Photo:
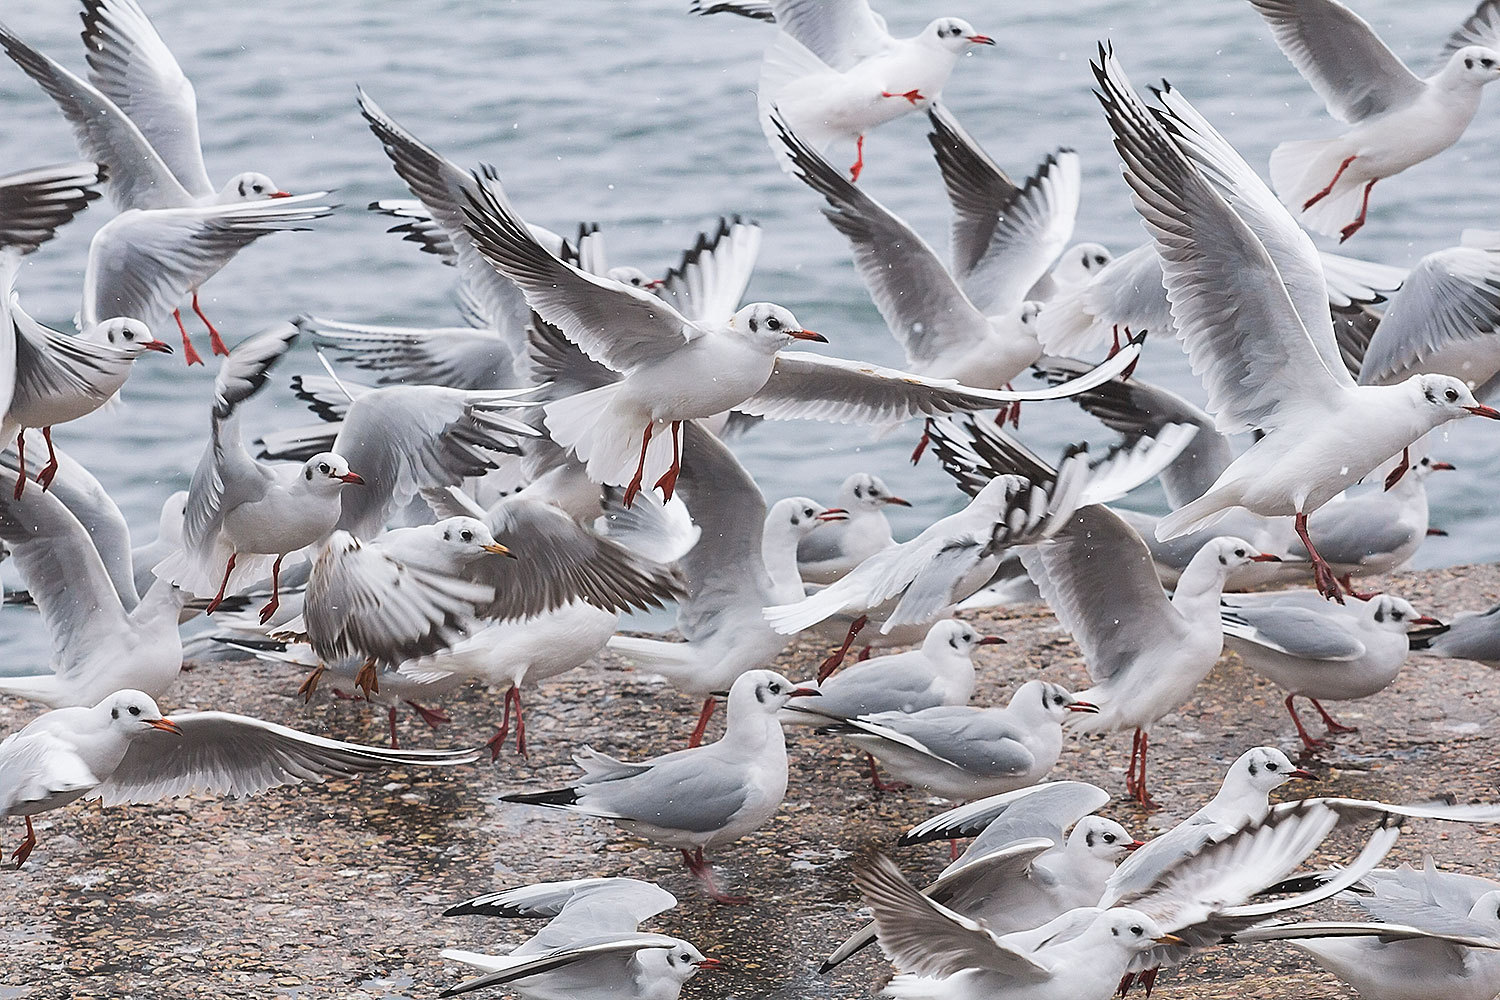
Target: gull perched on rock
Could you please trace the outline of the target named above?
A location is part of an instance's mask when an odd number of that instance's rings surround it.
[[[799,688],[772,670],[754,670],[740,675],[729,691],[726,732],[719,741],[637,762],[621,761],[586,747],[573,758],[584,773],[577,785],[551,791],[504,795],[503,801],[554,807],[609,820],[628,832],[680,852],[686,866],[718,903],[745,902],[717,890],[704,850],[733,843],[766,823],[778,808],[786,791],[787,765],[784,737],[776,714],[793,698],[816,696],[816,690]]]
[[[113,693],[92,707],[67,707],[48,712],[0,743],[0,816],[25,816],[28,836],[12,857],[19,867],[36,844],[31,817],[81,798],[100,799],[104,805],[150,802],[197,793],[244,797],[283,785],[367,772],[393,766],[451,766],[476,761],[479,750],[387,750],[328,739],[249,717],[219,712],[189,712],[165,718],[152,698],[142,692],[126,689]]]

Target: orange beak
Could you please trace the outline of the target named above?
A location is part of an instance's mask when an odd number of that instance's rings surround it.
[[[813,331],[804,329],[788,333],[793,339],[819,342],[824,343],[828,343],[827,338],[820,334]]]
[[[840,521],[847,520],[848,516],[848,512],[844,509],[833,508],[825,510],[822,514],[817,515],[815,519],[821,521]]]
[[[176,723],[166,717],[161,719],[152,720],[147,724],[156,729],[178,735],[183,733]]]
[[[1417,625],[1438,626],[1444,624],[1439,620],[1433,617],[1424,615],[1412,620],[1411,624]]]
[[[983,646],[988,645],[1006,644],[1007,640],[999,636],[985,636],[978,640],[977,645]]]
[[[288,198],[293,196],[291,192],[279,190],[270,194],[268,198],[275,199]]]
[[[723,969],[723,963],[719,960],[712,958],[704,958],[698,965],[699,971],[711,971]]]
[[[884,502],[888,505],[896,505],[906,507],[910,507],[912,506],[911,502],[899,497],[892,496],[885,498]]]
[[[1081,701],[1077,701],[1067,706],[1067,710],[1071,712],[1098,713],[1100,710],[1097,705]]]
[[[1135,840],[1125,846],[1126,852],[1133,852],[1145,846],[1146,842],[1139,840]]]
[[[804,697],[821,696],[822,694],[820,690],[813,688],[800,687],[793,690],[789,693],[788,697]]]
[[[1289,777],[1294,778],[1311,780],[1315,780],[1316,775],[1311,772],[1304,769],[1297,769],[1289,773]]]

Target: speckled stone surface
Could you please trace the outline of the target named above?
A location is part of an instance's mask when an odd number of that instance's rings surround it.
[[[686,937],[726,965],[687,984],[683,997],[848,998],[874,996],[890,969],[871,949],[822,979],[816,964],[858,921],[847,859],[867,844],[890,848],[902,828],[944,807],[918,792],[872,795],[860,757],[838,742],[803,730],[790,734],[791,777],[786,802],[771,824],[716,857],[721,885],[756,897],[749,907],[719,907],[698,894],[674,855],[626,837],[605,823],[496,801],[500,792],[561,784],[573,774],[568,752],[580,743],[629,758],[683,746],[698,706],[606,656],[600,666],[555,680],[528,698],[529,764],[513,755],[449,772],[406,772],[278,790],[247,801],[188,799],[141,808],[77,804],[40,818],[40,846],[24,870],[0,869],[0,1000],[102,997],[430,998],[463,978],[463,968],[437,957],[441,947],[505,950],[529,933],[522,922],[440,915],[446,905],[481,891],[540,880],[616,874],[656,880],[680,897],[680,905],[652,921],[651,929]],[[1451,793],[1466,801],[1498,796],[1496,713],[1500,676],[1479,664],[1414,656],[1393,686],[1373,699],[1333,707],[1340,720],[1362,727],[1305,762],[1324,778],[1296,792],[1411,799]],[[1222,662],[1192,702],[1153,732],[1152,791],[1164,807],[1151,817],[1118,800],[1104,810],[1142,838],[1191,813],[1213,791],[1226,765],[1248,746],[1273,742],[1297,757],[1300,749],[1276,688],[1248,674],[1232,657]],[[344,739],[379,743],[387,738],[384,708],[323,697],[306,708],[293,696],[300,677],[269,666],[236,663],[204,664],[185,674],[164,708],[234,710]],[[1336,997],[1353,995],[1285,945],[1219,950],[1160,980],[1156,997]],[[1074,645],[1039,605],[974,617],[1011,643],[981,650],[978,703],[1002,702],[1015,684],[1037,674],[1079,688],[1085,675]],[[1377,581],[1432,615],[1487,608],[1500,592],[1500,570],[1468,567]],[[1500,869],[1500,831],[1413,823],[1392,858],[1417,862],[1428,851],[1444,866],[1490,875]],[[443,703],[455,721],[433,732],[408,711],[398,723],[404,745],[472,745],[489,737],[498,723],[499,694],[469,689]],[[1053,775],[1093,781],[1120,795],[1130,736],[1070,741]],[[946,846],[930,845],[892,852],[914,879],[931,876],[947,862]],[[793,678],[810,674],[822,651],[804,644],[779,665]],[[0,732],[12,732],[38,713],[28,705],[0,702]],[[0,842],[13,847],[23,829],[14,819],[0,824]]]

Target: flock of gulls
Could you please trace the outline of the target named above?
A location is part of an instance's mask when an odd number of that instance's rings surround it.
[[[1147,809],[1151,727],[1185,705],[1227,646],[1283,691],[1299,737],[1314,750],[1295,698],[1343,732],[1324,703],[1379,695],[1415,647],[1450,656],[1500,660],[1500,613],[1441,624],[1396,595],[1360,592],[1358,579],[1405,565],[1429,530],[1424,480],[1449,465],[1428,456],[1427,437],[1451,420],[1500,415],[1480,400],[1500,367],[1500,235],[1476,231],[1406,270],[1317,250],[1303,228],[1349,240],[1380,206],[1376,184],[1456,142],[1500,71],[1500,0],[1486,0],[1450,37],[1432,75],[1419,78],[1337,0],[1247,0],[1346,132],[1277,146],[1265,181],[1180,91],[1165,83],[1143,96],[1108,43],[1099,45],[1091,79],[1148,239],[1123,255],[1072,239],[1081,182],[1078,155],[1061,148],[1016,182],[969,135],[939,95],[963,55],[994,42],[963,20],[942,16],[911,38],[894,38],[864,0],[695,0],[690,11],[768,21],[758,118],[776,160],[849,243],[855,269],[907,357],[904,371],[795,347],[829,341],[782,304],[741,302],[760,246],[756,223],[728,216],[661,278],[607,260],[597,226],[565,238],[525,221],[502,187],[503,169],[455,165],[361,91],[357,108],[412,197],[375,202],[405,238],[454,267],[466,327],[423,330],[303,316],[228,346],[197,303],[197,290],[252,242],[329,216],[328,192],[289,194],[259,172],[211,182],[199,146],[194,89],[136,0],[82,0],[83,75],[0,26],[0,47],[71,125],[83,160],[0,178],[0,535],[51,640],[52,661],[0,690],[49,709],[0,743],[0,814],[26,823],[8,860],[25,865],[37,841],[31,817],[88,797],[112,805],[197,793],[239,796],[383,768],[456,767],[526,749],[523,695],[608,649],[703,705],[686,747],[635,762],[580,748],[574,785],[505,795],[506,801],[602,819],[680,856],[709,896],[727,905],[707,855],[766,824],[787,791],[784,725],[812,726],[865,752],[877,788],[894,779],[956,804],[903,834],[901,844],[952,840],[953,864],[920,890],[884,854],[863,854],[852,868],[872,920],[828,956],[825,972],[874,942],[900,971],[886,989],[898,998],[1082,1000],[1151,989],[1159,972],[1217,945],[1288,940],[1370,1000],[1491,998],[1500,992],[1500,883],[1439,868],[1379,867],[1407,822],[1500,823],[1500,805],[1309,798],[1272,806],[1269,792],[1310,775],[1276,747],[1246,748],[1202,809],[1148,844],[1099,814],[1111,793],[1052,775],[1068,733],[1133,734],[1125,793]],[[696,973],[721,965],[685,940],[639,929],[677,902],[658,885],[579,872],[580,879],[495,891],[448,911],[548,921],[510,954],[442,953],[482,972],[444,995],[504,985],[524,997],[671,1000]],[[217,360],[205,448],[188,489],[167,501],[154,543],[139,546],[107,491],[54,440],[53,430],[111,403],[137,363],[204,362],[180,310],[190,304]],[[950,475],[969,502],[906,541],[894,539],[884,511],[902,503],[876,475],[852,475],[829,505],[801,496],[766,503],[732,446],[764,419],[852,422],[913,438],[913,460]],[[360,746],[229,712],[162,713],[185,657],[180,625],[205,614],[214,628],[195,642],[305,666],[304,698],[325,684],[389,707],[391,747]],[[1028,593],[1045,601],[1088,661],[1087,691],[1030,679],[1001,707],[972,707],[975,649],[996,642],[961,616]],[[858,185],[869,131],[923,112],[954,218],[948,260]],[[120,211],[92,240],[74,333],[49,328],[24,312],[19,263],[104,192]],[[496,735],[458,751],[400,749],[395,724],[399,703],[438,726],[443,693],[472,680],[505,694]],[[325,365],[291,380],[319,423],[248,439],[240,412],[299,338],[314,342]],[[1077,404],[1118,440],[1043,460],[1017,438],[1021,412]],[[1195,401],[1153,387],[1137,366],[1145,334],[1178,340],[1204,388]],[[618,634],[621,614],[676,601],[679,639]],[[833,652],[796,682],[769,668],[807,632]],[[1173,509],[1160,518],[1109,505],[1158,477]],[[1296,910],[1332,898],[1359,906],[1368,920],[1298,922]],[[1329,868],[1334,830],[1358,848]],[[703,742],[722,701],[723,737]]]

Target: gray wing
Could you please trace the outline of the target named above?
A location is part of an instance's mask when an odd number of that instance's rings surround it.
[[[79,77],[16,37],[6,26],[0,24],[0,47],[54,100],[71,125],[81,154],[107,167],[110,195],[119,208],[169,208],[191,203],[192,197],[143,134],[115,103]]]
[[[989,319],[969,301],[930,246],[907,225],[796,136],[775,111],[771,120],[790,158],[793,173],[828,200],[823,213],[851,244],[856,269],[895,339],[903,346],[909,364],[920,366],[935,361],[948,351],[979,343],[991,333]]]
[[[1163,592],[1149,551],[1139,535],[1118,516],[1100,505],[1082,507],[1062,530],[1042,545],[1022,550],[1021,558],[1050,608],[1077,642],[1093,679],[1103,681],[1133,662],[1141,651],[1164,641],[1163,630],[1182,627],[1181,618]]]
[[[506,388],[516,385],[516,349],[492,329],[468,327],[416,328],[345,322],[304,315],[297,320],[298,328],[311,336],[315,344],[338,351],[338,359],[375,374],[375,381],[380,385],[399,384],[437,385],[472,390]]]
[[[899,845],[908,846],[939,840],[969,837],[981,834],[981,839],[989,839],[983,832],[992,827],[999,831],[1045,823],[1053,836],[1059,837],[1064,830],[1109,802],[1108,793],[1094,785],[1075,781],[1061,781],[1041,784],[976,800],[939,814],[911,828],[899,840]],[[1039,834],[1027,833],[1007,837],[1007,842]]]
[[[1161,262],[1154,243],[1148,242],[1112,260],[1086,282],[1049,300],[1037,319],[1037,335],[1045,349],[1051,353],[1070,354],[1089,352],[1107,341],[1112,330],[1167,332],[1173,328],[1171,309],[1163,286]]]
[[[679,939],[653,934],[637,934],[632,936],[599,938],[572,942],[568,946],[506,962],[504,968],[464,982],[443,992],[442,997],[455,996],[486,988],[540,976],[575,963],[603,957],[617,957],[621,960],[618,975],[622,978],[630,973],[629,958],[642,949],[670,949],[682,946]]]
[[[1368,23],[1336,0],[1249,0],[1269,25],[1278,45],[1324,101],[1331,116],[1351,124],[1410,103],[1423,93],[1424,85],[1379,38]]]
[[[105,180],[106,170],[93,162],[76,162],[25,170],[0,177],[0,247],[23,254],[30,253],[55,236],[56,229],[65,224],[100,196],[96,186]]]
[[[941,707],[910,714],[887,712],[851,720],[846,725],[829,726],[829,731],[845,735],[870,736],[893,743],[980,776],[1002,776],[1023,773],[1034,765],[1034,756],[1021,742],[1022,734],[1001,714],[1001,710]]]
[[[770,0],[776,25],[837,71],[844,71],[857,62],[886,48],[891,43],[884,20],[870,8],[868,0]]]
[[[113,499],[95,477],[61,448],[54,448],[59,468],[47,491],[61,501],[84,529],[102,561],[125,611],[133,612],[144,589],[137,591],[135,577],[136,561],[133,556],[129,528],[124,516]]]
[[[1366,493],[1322,506],[1309,519],[1309,530],[1317,536],[1316,548],[1323,558],[1336,565],[1359,565],[1372,555],[1392,552],[1413,541],[1413,530],[1400,522],[1393,504],[1383,492]],[[1294,538],[1289,541],[1288,552],[1294,556],[1305,558],[1307,554],[1299,539]]]
[[[1425,637],[1418,634],[1412,641],[1413,650],[1425,650],[1442,656],[1487,661],[1500,660],[1500,604],[1482,613],[1456,618],[1444,629]]]
[[[123,111],[155,150],[187,192],[196,197],[209,197],[216,192],[206,172],[201,149],[194,88],[136,0],[83,0],[82,39],[87,52],[91,81]]]
[[[345,458],[351,470],[363,478],[366,484],[343,491],[339,528],[364,539],[383,531],[391,512],[426,488],[450,486],[494,468],[498,454],[521,454],[520,440],[533,438],[538,434],[517,415],[516,390],[470,391],[426,385],[384,387],[361,394],[351,404],[331,450]]]
[[[758,224],[736,217],[721,220],[713,234],[701,234],[694,246],[685,252],[681,262],[667,273],[658,292],[661,297],[674,304],[678,312],[693,321],[725,322],[737,311],[753,273],[761,242],[761,230]]]
[[[731,13],[748,19],[774,22],[775,16],[770,0],[727,0],[727,2],[715,2],[715,0],[689,0],[689,11],[700,16],[706,16],[719,13]]]
[[[111,396],[98,387],[105,385],[119,385],[128,375],[136,356],[107,344],[65,334],[40,324],[25,312],[13,298],[9,303],[9,320],[15,346],[15,375],[10,408],[12,412],[56,396],[91,399],[102,405]]]
[[[744,763],[686,751],[680,751],[645,763],[643,770],[624,771],[624,776],[589,782],[578,788],[581,811],[602,810],[609,815],[668,829],[707,833],[723,828],[746,804],[750,790],[740,779],[739,770]]]
[[[478,895],[444,910],[445,916],[474,914],[495,917],[539,919],[553,919],[587,907],[590,919],[586,924],[599,932],[631,933],[643,921],[675,907],[678,901],[672,894],[652,883],[630,878],[588,878],[570,881],[542,883]]]
[[[494,599],[479,605],[482,615],[505,619],[529,617],[580,599],[606,610],[622,612],[655,608],[682,592],[673,571],[579,524],[560,509],[521,495],[503,499],[484,518],[496,540],[504,544],[515,558],[484,558],[472,565],[473,578],[494,590]]]
[[[115,585],[85,527],[58,496],[34,486],[24,490],[16,500],[17,468],[13,451],[0,452],[0,538],[6,542],[48,629],[56,671],[65,676],[102,645],[116,643],[129,629],[128,618]]]
[[[457,251],[442,224],[435,219],[423,202],[415,199],[379,199],[368,204],[367,209],[402,221],[386,232],[400,234],[403,240],[415,243],[422,252],[436,255],[445,265],[456,266],[458,261]]]
[[[320,203],[329,192],[312,193],[257,202],[240,202],[142,212],[126,212],[116,217],[96,234],[90,246],[81,314],[84,327],[114,317],[136,318],[156,330],[168,321],[184,296],[223,268],[242,248],[273,232],[306,231],[309,223],[332,214],[334,207]]]
[[[1347,628],[1342,615],[1289,606],[1245,607],[1222,611],[1222,617],[1226,639],[1232,637],[1237,641],[1254,643],[1291,656],[1316,661],[1351,661],[1365,654],[1367,648]]]
[[[72,744],[45,730],[21,730],[0,741],[0,816],[13,815],[12,810],[24,805],[43,802],[56,796],[85,790],[97,784],[98,779],[78,755]]]
[[[920,975],[943,978],[974,968],[996,971],[1022,982],[1045,982],[1051,972],[1019,950],[1007,945],[982,925],[923,896],[906,880],[892,861],[881,854],[855,867],[855,884],[872,910],[882,952],[902,968]]]
[[[1469,45],[1480,45],[1494,49],[1500,49],[1500,0],[1482,0],[1474,12],[1453,32],[1445,43],[1444,52],[1445,56]]]
[[[134,739],[115,772],[88,796],[102,799],[104,805],[149,802],[196,793],[244,797],[283,785],[365,773],[390,767],[451,766],[477,761],[480,750],[400,750],[366,746],[329,739],[249,717],[221,712],[196,712],[171,716],[181,733],[154,731]]]
[[[928,136],[946,188],[953,217],[950,231],[952,274],[964,283],[989,249],[994,232],[1008,206],[1017,198],[1021,190],[966,131],[942,104],[934,104],[927,110],[933,128]]]
[[[1500,325],[1500,253],[1472,247],[1454,247],[1428,254],[1419,261],[1380,322],[1364,356],[1359,375],[1360,384],[1386,384],[1427,368],[1421,367],[1424,360],[1447,347],[1483,339],[1493,340]],[[1464,372],[1456,370],[1448,373],[1463,378]]]

